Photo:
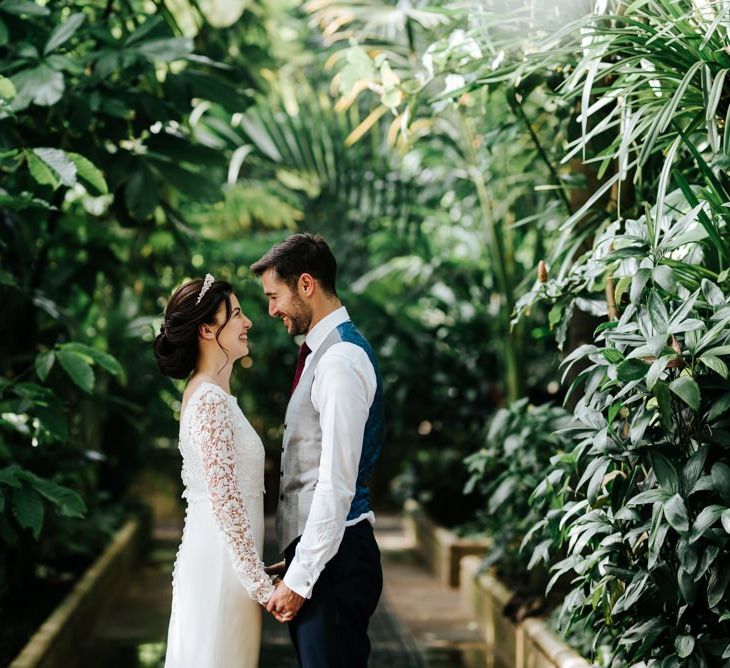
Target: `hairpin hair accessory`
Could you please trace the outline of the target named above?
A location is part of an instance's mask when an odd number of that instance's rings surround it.
[[[196,305],[198,305],[215,280],[212,274],[207,273],[204,279],[204,281],[197,299]]]

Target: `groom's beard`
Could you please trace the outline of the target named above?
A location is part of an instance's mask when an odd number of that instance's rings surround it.
[[[288,333],[292,336],[303,335],[309,331],[312,319],[312,311],[300,298],[296,297],[292,302],[292,310],[286,314],[291,323],[291,328]]]

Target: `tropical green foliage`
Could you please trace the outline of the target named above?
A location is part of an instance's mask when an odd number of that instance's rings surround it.
[[[470,477],[463,492],[468,495],[476,489],[486,501],[482,509],[477,511],[471,524],[477,530],[490,536],[491,544],[484,566],[496,565],[500,574],[513,582],[518,582],[520,590],[525,588],[524,573],[543,560],[552,541],[550,537],[543,536],[543,541],[532,553],[531,557],[520,549],[528,531],[532,530],[530,538],[535,541],[535,526],[543,520],[546,509],[533,507],[530,503],[531,492],[541,483],[553,457],[571,449],[571,440],[564,434],[573,423],[570,413],[561,408],[547,404],[532,407],[525,398],[497,411],[488,426],[482,448],[464,460]],[[533,593],[539,593],[540,585],[533,585]]]
[[[411,467],[402,484],[415,472],[437,467],[436,459],[453,461],[453,469],[473,445],[473,437],[506,389],[499,373],[484,374],[484,368],[496,368],[502,356],[501,326],[494,317],[501,313],[487,259],[482,251],[483,233],[475,214],[478,204],[471,183],[451,167],[460,151],[445,134],[428,146],[417,146],[403,157],[390,151],[385,128],[375,124],[360,141],[346,145],[359,130],[363,114],[355,104],[342,113],[321,90],[328,83],[314,65],[294,83],[284,75],[239,118],[237,127],[227,135],[233,155],[242,155],[241,170],[289,192],[289,199],[302,214],[302,225],[325,233],[338,256],[341,294],[365,332],[376,345],[388,396],[389,447],[384,451],[375,484],[382,492],[388,480],[405,466]],[[495,172],[510,162],[519,170],[532,160],[520,156],[520,132],[513,127],[507,131],[514,150],[494,156]],[[463,473],[442,477],[454,502],[452,509],[440,508],[452,522],[467,518],[457,498],[463,484]],[[551,371],[550,361],[538,358],[526,383],[541,392]],[[529,248],[539,246],[539,238],[530,231],[522,261],[532,263]],[[436,449],[449,451],[449,456],[432,455]],[[506,200],[499,205],[506,211],[510,203]]]
[[[312,4],[312,14],[337,47],[346,36],[352,43],[331,58],[338,70],[333,82],[341,96],[338,106],[353,109],[359,104],[371,110],[350,137],[353,142],[367,132],[382,132],[389,146],[396,150],[415,178],[421,197],[455,210],[440,220],[441,225],[456,225],[479,259],[484,303],[489,302],[489,323],[500,343],[497,373],[504,395],[513,400],[543,384],[546,378],[525,365],[524,353],[530,337],[522,324],[510,326],[510,317],[522,284],[545,254],[546,231],[556,227],[560,217],[571,211],[568,197],[556,200],[537,187],[552,183],[562,193],[565,185],[557,173],[549,142],[563,135],[570,108],[559,107],[539,92],[531,99],[509,87],[470,91],[464,74],[485,67],[485,52],[477,29],[469,31],[469,25],[481,12],[478,2],[467,11],[436,8],[408,8],[398,4],[365,2],[341,4],[334,0]],[[533,131],[534,119],[539,116],[547,143]],[[388,123],[376,121],[390,116]],[[546,106],[551,113],[540,114]]]
[[[117,8],[109,4],[68,1],[40,4],[7,0],[0,2],[0,290],[3,306],[0,327],[0,626],[0,660],[10,659],[19,638],[7,639],[25,619],[11,610],[34,596],[40,610],[68,586],[69,578],[99,549],[122,514],[119,501],[135,471],[166,459],[165,436],[174,437],[176,389],[157,374],[149,347],[162,296],[204,262],[199,217],[216,205],[232,216],[223,192],[229,157],[197,121],[205,107],[241,111],[249,104],[252,91],[262,83],[256,68],[270,61],[262,21],[249,12],[234,27],[214,29],[193,6],[181,3],[173,14],[163,3],[128,2]],[[285,220],[286,205],[269,196],[266,217],[238,202],[238,215],[228,227],[280,226]],[[233,257],[219,252],[221,274],[237,275]],[[240,56],[230,57],[233,44]]]
[[[533,215],[522,223],[540,232],[549,271],[514,302],[502,267],[515,268],[500,251],[515,232],[483,206],[481,219],[490,234],[487,253],[506,316],[515,302],[518,328],[546,301],[559,345],[573,351],[581,337],[570,331],[579,312],[606,318],[593,343],[578,348],[568,357],[569,403],[576,406],[575,447],[563,454],[545,453],[531,500],[532,530],[514,518],[510,526],[494,526],[501,514],[485,512],[481,523],[491,533],[525,535],[534,562],[560,559],[554,579],[573,577],[573,588],[565,603],[563,621],[595,631],[595,648],[606,647],[601,659],[612,665],[712,665],[719,662],[727,643],[727,529],[721,525],[726,506],[722,476],[726,466],[728,238],[727,120],[730,113],[727,9],[725,3],[660,0],[633,3],[607,2],[566,15],[567,5],[527,3],[512,9],[500,2],[410,10],[391,4],[355,3],[356,11],[333,0],[312,7],[318,20],[337,26],[327,34],[360,39],[345,52],[335,83],[346,100],[368,96],[377,113],[395,112],[391,135],[402,151],[434,138],[431,129],[459,117],[475,130],[469,150],[481,160],[479,173],[468,172],[480,202],[504,200],[498,179],[509,171],[485,161],[488,154],[510,150],[481,124],[495,108],[509,128],[524,122],[521,134],[532,142],[535,160],[526,164],[526,189],[548,185],[546,200],[529,200]],[[468,461],[495,508],[513,472],[499,447],[475,455]],[[510,200],[508,212],[518,206],[519,197]]]
[[[559,542],[567,545],[567,558],[555,565],[555,578],[566,572],[574,576],[574,588],[562,609],[567,620],[588,620],[596,633],[596,642],[611,646],[611,665],[632,665],[641,659],[669,666],[689,657],[690,665],[707,665],[730,653],[728,642],[728,512],[730,473],[728,465],[730,390],[727,380],[730,351],[730,300],[703,265],[704,244],[696,240],[699,226],[696,207],[683,214],[666,215],[654,224],[656,208],[637,221],[626,221],[625,230],[597,240],[598,247],[610,239],[613,247],[603,259],[604,269],[619,279],[617,291],[628,297],[619,319],[600,327],[595,345],[581,347],[566,358],[566,366],[584,358],[590,362],[572,385],[584,388],[576,410],[575,446],[569,456],[560,457],[550,485],[537,490],[534,497],[554,507],[551,497],[566,483],[571,492],[562,495]]]
[[[2,0],[0,8],[0,279],[4,313],[0,329],[0,598],[33,582],[62,582],[96,548],[119,514],[107,510],[142,464],[173,462],[178,388],[158,377],[148,348],[165,295],[186,276],[210,271],[233,281],[256,328],[240,398],[267,443],[278,441],[294,347],[280,327],[269,321],[246,267],[279,238],[298,228],[325,233],[340,261],[341,295],[379,354],[389,405],[389,437],[376,488],[403,469],[400,486],[445,522],[469,521],[495,541],[490,559],[508,572],[540,564],[568,589],[562,625],[593,631],[596,659],[610,665],[716,665],[727,652],[730,504],[727,380],[730,334],[728,217],[730,122],[728,9],[726,3],[683,0],[551,3],[487,1],[429,7],[378,0],[319,0],[305,6],[313,31],[297,13],[297,2],[236,4],[230,17],[202,15],[197,2],[98,4],[69,0],[47,4]],[[573,421],[563,409],[540,404],[561,393],[549,330],[568,354],[564,384]],[[495,416],[484,436],[484,425],[495,408],[515,399]],[[459,494],[470,475],[473,495]]]

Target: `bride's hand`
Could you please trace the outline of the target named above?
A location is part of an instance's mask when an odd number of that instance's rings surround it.
[[[280,562],[264,567],[265,572],[270,576],[276,575],[281,576],[285,573],[286,567],[286,562],[282,560]]]

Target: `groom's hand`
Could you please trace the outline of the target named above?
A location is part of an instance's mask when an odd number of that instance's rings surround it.
[[[286,571],[286,562],[283,560],[274,564],[264,567],[264,571],[271,576],[283,576]]]
[[[303,604],[305,599],[301,596],[292,590],[281,580],[270,599],[266,607],[267,611],[271,613],[278,622],[288,622],[292,620]]]

